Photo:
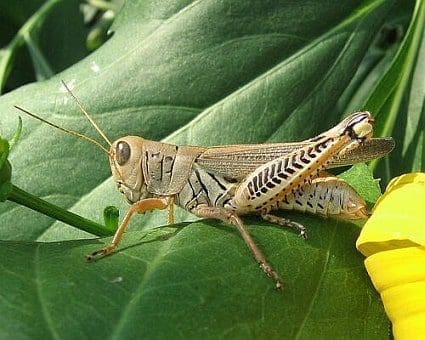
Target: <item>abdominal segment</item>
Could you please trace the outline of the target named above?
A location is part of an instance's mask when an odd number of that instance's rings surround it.
[[[367,218],[369,214],[366,209],[366,203],[352,187],[344,181],[335,177],[320,177],[315,179],[309,184],[307,184],[287,195],[268,209],[273,210],[280,209],[293,210],[333,217],[339,217],[347,219],[352,219]]]

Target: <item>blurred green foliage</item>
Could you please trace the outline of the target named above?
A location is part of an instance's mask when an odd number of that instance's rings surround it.
[[[374,0],[364,1],[228,1],[138,0],[123,2],[60,0],[23,0],[0,3],[0,99],[0,131],[7,136],[15,130],[17,113],[12,106],[18,104],[64,126],[98,138],[59,82],[66,81],[112,140],[130,134],[181,144],[205,145],[298,140],[308,138],[338,122],[346,112],[367,108],[377,119],[377,135],[393,135],[397,146],[388,158],[371,165],[374,175],[385,182],[400,173],[424,169],[424,108],[425,86],[424,67],[424,2]],[[256,267],[240,237],[216,221],[187,222],[162,231],[154,228],[166,223],[164,215],[155,213],[135,219],[120,252],[93,265],[84,265],[82,255],[98,248],[100,243],[91,235],[12,203],[1,203],[0,208],[0,230],[3,276],[0,282],[0,336],[68,338],[220,338],[312,338],[317,337],[388,338],[388,325],[382,306],[367,277],[354,246],[359,228],[355,224],[292,213],[288,216],[307,225],[310,237],[306,243],[289,230],[282,230],[252,217],[247,220],[251,233],[287,283],[280,295]],[[111,180],[107,159],[96,148],[25,117],[23,135],[8,159],[13,166],[13,183],[55,204],[99,221],[103,207],[113,205],[125,210],[125,205]],[[366,166],[357,166],[342,175],[373,204],[379,192]],[[191,215],[178,210],[179,221],[194,221]],[[142,225],[155,229],[140,232]],[[109,218],[116,225],[116,212]]]

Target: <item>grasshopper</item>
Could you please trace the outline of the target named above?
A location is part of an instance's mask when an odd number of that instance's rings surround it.
[[[257,262],[266,275],[273,279],[277,288],[282,286],[282,279],[269,263],[250,235],[241,218],[245,214],[258,214],[264,219],[282,226],[294,228],[302,237],[306,238],[306,230],[301,224],[272,214],[274,210],[289,209],[348,219],[368,218],[365,202],[350,185],[326,172],[328,168],[368,161],[382,156],[391,151],[395,144],[391,138],[372,138],[374,120],[368,111],[352,113],[333,128],[313,138],[300,142],[247,145],[229,145],[212,147],[190,146],[181,146],[144,139],[138,136],[127,136],[111,142],[93,120],[70,89],[63,84],[87,118],[109,146],[105,147],[95,140],[71,130],[60,127],[18,106],[19,110],[54,127],[95,144],[108,155],[113,178],[119,190],[131,204],[109,245],[86,256],[87,261],[92,261],[111,253],[118,247],[132,215],[156,209],[169,209],[169,223],[173,222],[173,209],[174,203],[201,218],[217,219],[236,227]]]

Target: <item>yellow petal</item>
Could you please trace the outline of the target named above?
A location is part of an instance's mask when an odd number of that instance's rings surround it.
[[[393,325],[393,332],[396,339],[419,339],[425,337],[425,247],[411,247],[407,248],[386,251],[377,253],[368,257],[365,261],[366,268],[370,276],[375,287],[380,293],[387,314]]]
[[[420,282],[415,282],[392,288],[383,292],[381,295],[387,313],[393,325],[393,332],[396,339],[422,339],[425,335],[425,281]]]
[[[393,324],[393,332],[396,339],[420,339],[425,337],[425,173],[413,173],[393,179],[389,184],[386,191],[376,204],[372,215],[363,228],[357,243],[357,248],[366,256],[365,265],[375,287],[380,294],[387,314]]]
[[[382,251],[406,247],[417,246],[425,246],[425,173],[412,173],[395,178],[390,182],[384,195],[380,198],[375,206],[372,215],[363,228],[357,243],[357,249],[366,256]]]
[[[368,257],[365,261],[366,268],[373,281],[375,287],[380,293],[388,289],[413,282],[425,281],[425,247],[410,247],[381,252],[375,254]],[[425,311],[425,305],[423,307]]]

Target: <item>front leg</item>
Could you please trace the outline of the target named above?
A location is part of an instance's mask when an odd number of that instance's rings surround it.
[[[143,213],[150,210],[159,209],[163,209],[167,208],[171,204],[173,204],[173,197],[166,197],[164,198],[149,198],[141,200],[131,205],[126,214],[123,220],[115,233],[111,244],[88,255],[86,255],[86,260],[90,262],[99,258],[107,255],[113,252],[118,245],[121,240],[123,235],[127,228],[129,222],[132,216],[136,213]]]
[[[270,266],[262,252],[257,246],[244,225],[241,219],[235,213],[222,208],[215,207],[211,207],[206,205],[198,205],[190,211],[197,216],[203,218],[212,218],[221,220],[226,223],[234,225],[236,227],[252,253],[255,259],[259,264],[261,268],[267,275],[275,280],[276,286],[278,289],[282,287],[282,280],[278,274]]]

